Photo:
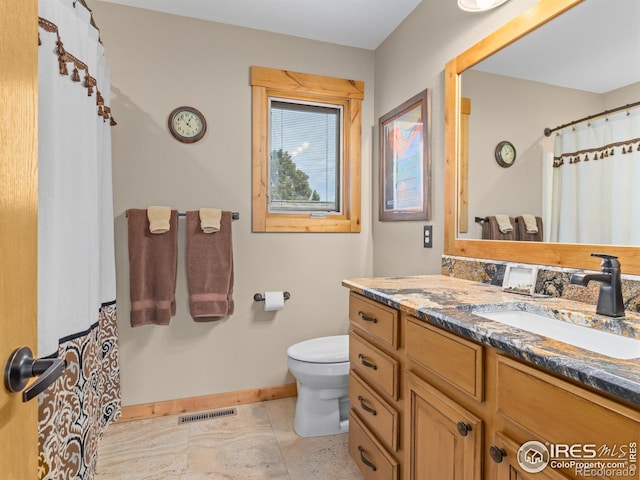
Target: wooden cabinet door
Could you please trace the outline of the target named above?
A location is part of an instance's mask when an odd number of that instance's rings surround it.
[[[482,421],[432,386],[411,372],[407,372],[408,397],[409,403],[408,418],[409,480],[480,480],[482,476],[481,472]]]

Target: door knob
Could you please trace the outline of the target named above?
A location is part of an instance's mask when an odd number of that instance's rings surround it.
[[[26,386],[30,378],[35,377],[39,378],[25,390],[22,393],[23,402],[27,402],[42,392],[52,384],[62,375],[66,368],[66,361],[62,359],[54,359],[46,358],[36,359],[32,358],[32,351],[27,347],[22,347],[13,351],[7,362],[4,373],[4,379],[5,387],[11,392],[19,392]]]

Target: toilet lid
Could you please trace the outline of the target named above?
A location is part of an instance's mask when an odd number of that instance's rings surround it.
[[[338,336],[333,336],[316,338],[304,341],[290,346],[287,351],[287,355],[292,358],[300,361],[316,363],[340,363],[349,361],[349,335],[340,335]]]

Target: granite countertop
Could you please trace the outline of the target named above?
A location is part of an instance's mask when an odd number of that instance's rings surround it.
[[[627,313],[625,318],[612,318],[595,314],[595,306],[579,302],[557,298],[539,298],[503,291],[500,287],[439,275],[423,276],[362,278],[344,280],[342,284],[350,290],[462,336],[497,349],[518,358],[634,404],[640,404],[640,359],[622,360],[599,354],[481,317],[470,312],[471,307],[480,311],[483,305],[496,309],[495,304],[519,306],[549,311],[567,321],[634,338],[640,338],[640,315]]]

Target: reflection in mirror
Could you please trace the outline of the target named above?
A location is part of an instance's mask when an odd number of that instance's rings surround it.
[[[537,218],[543,226],[541,235],[521,237],[526,240],[609,245],[640,245],[640,222],[632,216],[640,209],[640,190],[637,186],[640,170],[640,108],[622,108],[619,112],[598,116],[602,112],[637,103],[640,98],[640,30],[636,26],[640,13],[640,3],[636,0],[587,0],[463,72],[461,76],[461,96],[470,101],[471,113],[468,119],[468,213],[468,220],[458,222],[458,239],[504,238],[487,236],[487,218],[500,213],[515,219],[525,213]],[[518,159],[509,169],[501,168],[494,157],[496,146],[505,140],[514,143]],[[543,129],[569,124],[584,117],[595,117],[558,130],[547,138]],[[525,226],[513,225],[515,232]]]
[[[467,148],[477,148],[461,141],[465,134],[465,126],[468,115],[463,115],[463,108],[468,106],[462,96],[461,75],[487,58],[517,42],[528,34],[588,3],[602,1],[609,5],[620,0],[537,0],[530,9],[515,18],[448,62],[445,68],[445,186],[444,209],[445,215],[444,254],[530,264],[599,270],[599,261],[589,255],[594,252],[618,256],[624,273],[640,275],[640,249],[636,246],[525,241],[489,241],[459,236],[458,220],[464,221],[464,208],[467,203],[465,183],[467,172],[464,168]],[[520,95],[520,100],[529,100],[524,106],[510,104],[512,97],[507,96],[508,91],[503,91],[501,96],[492,101],[490,96],[475,97],[476,103],[483,101],[489,104],[490,112],[495,111],[495,118],[483,125],[480,134],[485,137],[488,147],[481,152],[470,152],[468,162],[488,161],[487,171],[492,167],[504,174],[514,174],[530,162],[536,162],[540,170],[540,159],[546,147],[541,143],[554,140],[542,136],[540,129],[561,125],[594,112],[590,104],[577,102],[579,108],[570,112],[555,112],[547,102],[549,113],[523,112],[531,104],[542,103],[535,91]],[[524,180],[516,181],[509,177],[500,177],[495,172],[479,180],[472,179],[474,186],[492,179],[498,180],[483,197],[499,201],[495,213],[506,213],[516,199],[524,198],[524,187],[532,183],[543,181],[527,175]],[[502,140],[513,141],[518,153],[518,158],[513,167],[506,169],[500,168],[493,159],[495,146]],[[562,35],[576,48],[586,36],[597,34],[601,26],[593,32],[582,28],[579,36]],[[609,72],[612,77],[638,64],[636,49],[635,58]],[[528,54],[519,54],[524,56],[532,68],[542,70],[539,61]],[[607,100],[621,104],[626,102],[617,97],[619,90],[614,90]],[[476,215],[469,215],[468,221],[470,234],[477,226],[473,221]],[[595,113],[606,109],[602,101],[597,107]],[[489,215],[483,207],[478,217]],[[476,111],[472,102],[470,106],[470,116]],[[525,127],[531,128],[531,132],[525,136]],[[596,65],[587,76],[598,70]],[[575,76],[586,75],[582,71]],[[637,18],[637,13],[629,16]]]

